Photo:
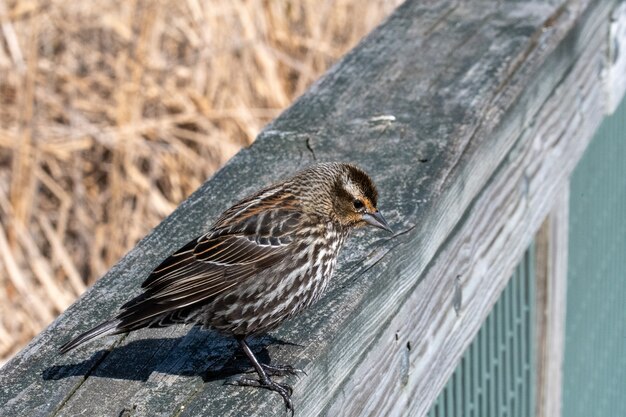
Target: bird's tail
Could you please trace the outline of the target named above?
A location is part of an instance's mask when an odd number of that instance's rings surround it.
[[[62,355],[78,346],[91,340],[106,335],[121,333],[117,326],[121,323],[119,319],[114,319],[102,323],[95,327],[83,333],[61,346],[59,350]]]

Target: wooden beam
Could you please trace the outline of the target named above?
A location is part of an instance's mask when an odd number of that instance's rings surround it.
[[[403,415],[424,416],[450,376],[507,282],[519,260],[566,186],[568,179],[603,117],[604,95],[600,72],[606,45],[602,39],[607,30],[607,23],[596,22],[583,30],[589,43],[560,84],[531,120],[499,168],[467,211],[463,219],[426,272],[420,286],[403,302],[399,312],[388,323],[376,343],[369,347],[364,358],[341,390],[341,394],[325,414],[349,416],[374,415]],[[453,308],[456,276],[461,278],[463,305],[458,319]]]
[[[569,214],[569,184],[566,184],[557,196],[552,209],[537,234],[536,241],[536,286],[537,292],[536,315],[537,343],[538,348],[537,359],[537,404],[536,417],[561,417],[562,380],[562,370],[564,350],[566,302]]]

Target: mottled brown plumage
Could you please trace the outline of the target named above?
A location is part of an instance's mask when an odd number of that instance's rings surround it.
[[[350,230],[368,224],[390,230],[377,208],[377,191],[373,182],[365,172],[350,164],[322,163],[310,167],[279,183],[271,185],[244,199],[225,211],[206,234],[190,242],[160,264],[142,284],[143,293],[122,306],[118,315],[60,347],[63,353],[89,340],[103,335],[123,333],[146,327],[160,327],[180,323],[192,323],[219,330],[235,337],[259,374],[260,380],[240,378],[233,383],[263,387],[281,393],[288,409],[293,411],[289,387],[272,381],[269,376],[294,372],[291,367],[271,367],[258,362],[244,340],[248,336],[267,332],[317,301],[327,287],[335,267],[337,256]]]

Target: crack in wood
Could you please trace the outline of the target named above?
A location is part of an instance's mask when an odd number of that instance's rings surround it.
[[[90,376],[106,358],[110,354],[111,350],[106,350],[101,356],[98,360],[94,362],[93,366],[88,369],[85,374],[81,380],[68,394],[51,415],[51,417],[56,417],[58,414],[73,396],[81,387],[87,380]]]
[[[423,35],[424,37],[428,37],[434,32],[437,27],[441,24],[459,7],[459,3],[455,2],[452,6],[447,9],[438,19],[436,19],[434,23],[424,31]]]

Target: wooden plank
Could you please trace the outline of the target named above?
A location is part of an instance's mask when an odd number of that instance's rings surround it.
[[[590,28],[587,48],[520,137],[506,159],[468,211],[464,219],[425,274],[423,282],[403,303],[397,315],[387,323],[386,329],[371,346],[325,415],[359,416],[400,415],[424,416],[455,368],[462,354],[474,337],[530,242],[561,192],[602,118],[604,97],[600,71],[606,46],[602,39],[608,29],[606,20],[598,27]],[[455,276],[461,276],[463,304],[459,318],[453,310]]]
[[[564,188],[558,193],[554,206],[538,232],[536,239],[537,327],[538,352],[537,357],[537,409],[535,415],[539,417],[561,417],[562,371],[564,350],[566,303],[569,215],[569,183]]]
[[[480,1],[469,4],[438,0],[429,2],[408,1],[265,130],[251,147],[241,152],[141,242],[74,305],[3,368],[0,377],[0,415],[62,416],[67,415],[283,415],[281,398],[270,392],[222,386],[224,374],[218,372],[229,365],[234,343],[210,333],[180,328],[139,331],[128,336],[104,339],[59,358],[55,349],[71,336],[110,316],[139,289],[139,284],[164,257],[208,228],[217,215],[236,199],[315,160],[343,160],[357,163],[371,173],[381,189],[380,204],[397,233],[392,237],[361,231],[350,241],[340,260],[340,268],[327,295],[318,305],[274,332],[275,338],[300,345],[283,344],[269,337],[256,342],[275,362],[289,362],[309,373],[294,383],[294,402],[299,415],[326,415],[345,407],[344,416],[386,410],[396,414],[408,410],[423,415],[504,284],[510,260],[520,255],[529,238],[526,230],[545,216],[549,197],[561,184],[601,118],[605,97],[599,86],[600,71],[605,64],[608,17],[613,2],[566,1],[522,2]],[[453,278],[460,274],[463,291],[460,317],[456,319],[452,306]],[[455,240],[464,231],[471,246]]]

